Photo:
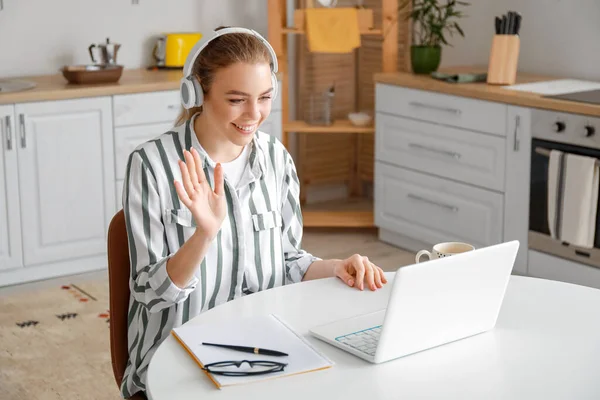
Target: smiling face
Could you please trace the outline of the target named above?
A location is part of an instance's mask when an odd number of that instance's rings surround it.
[[[201,116],[202,122],[200,130],[204,132],[201,136],[212,145],[204,147],[213,147],[213,153],[222,153],[223,147],[233,145],[239,149],[250,142],[259,126],[269,115],[271,108],[273,87],[272,87],[270,66],[266,63],[253,64],[238,62],[216,71],[210,90],[206,93]]]

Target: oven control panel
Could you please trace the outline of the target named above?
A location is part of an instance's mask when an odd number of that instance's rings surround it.
[[[552,141],[600,149],[600,117],[593,117],[584,115],[558,112],[549,110],[533,109],[531,115],[532,131],[532,137]]]

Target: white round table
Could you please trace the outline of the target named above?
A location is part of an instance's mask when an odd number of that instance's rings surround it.
[[[307,331],[310,327],[337,319],[382,309],[386,304],[394,273],[386,273],[389,283],[376,292],[352,290],[336,278],[304,282],[268,290],[228,302],[204,313],[187,323],[203,323],[259,314],[276,313],[335,362],[330,369],[254,383],[217,389],[182,346],[171,336],[159,346],[149,366],[147,381],[148,397],[153,400],[222,399],[301,400],[314,399],[411,399],[415,398],[480,399],[600,399],[600,290],[553,281],[516,276],[511,277],[496,327],[492,330],[469,338],[377,365],[365,361],[312,337]]]

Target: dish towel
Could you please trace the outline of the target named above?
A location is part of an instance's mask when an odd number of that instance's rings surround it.
[[[551,150],[549,159],[548,178],[548,221],[551,237],[580,247],[590,248],[594,246],[599,183],[599,169],[596,165],[595,158],[566,153],[556,150]]]
[[[319,53],[349,53],[361,45],[361,41],[358,22],[358,14],[356,8],[307,8],[304,10],[306,19],[305,25],[309,51]]]

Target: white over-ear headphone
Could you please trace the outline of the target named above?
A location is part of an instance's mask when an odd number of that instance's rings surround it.
[[[271,70],[271,77],[273,90],[272,95],[273,100],[277,96],[278,88],[278,83],[276,75],[278,68],[277,57],[274,50],[267,40],[255,31],[250,29],[237,27],[233,27],[213,31],[211,35],[200,39],[188,55],[183,70],[183,77],[180,84],[180,92],[182,104],[185,109],[202,106],[203,102],[203,90],[199,82],[192,72],[193,66],[196,59],[207,45],[216,38],[223,35],[233,33],[245,33],[250,34],[258,38],[266,47],[269,52],[271,60],[270,64]]]

